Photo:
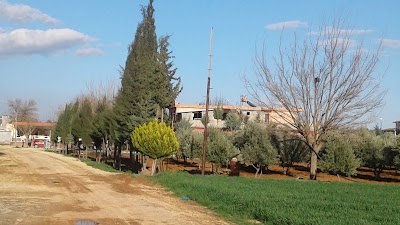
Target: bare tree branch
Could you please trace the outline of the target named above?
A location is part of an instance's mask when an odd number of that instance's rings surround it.
[[[353,35],[342,17],[338,17],[333,20],[332,26],[321,26],[317,32],[310,32],[303,40],[299,40],[296,34],[289,49],[282,47],[282,37],[278,55],[271,60],[267,58],[265,46],[260,55],[256,53],[255,66],[256,81],[251,81],[245,77],[245,84],[251,96],[261,105],[272,109],[283,121],[282,125],[288,126],[297,130],[302,136],[304,141],[317,155],[326,139],[328,131],[355,126],[362,125],[370,121],[368,116],[383,105],[384,90],[380,89],[381,76],[376,76],[375,69],[379,61],[380,45],[373,51],[364,51],[363,41],[359,42],[352,40]],[[316,159],[312,170],[316,170]],[[284,108],[286,111],[280,110],[276,108]],[[269,65],[270,60],[273,65]]]

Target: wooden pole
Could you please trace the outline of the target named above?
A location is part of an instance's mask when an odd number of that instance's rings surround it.
[[[210,89],[211,69],[212,58],[212,54],[213,34],[213,28],[211,28],[210,41],[209,64],[208,67],[207,92],[206,101],[206,111],[205,116],[204,133],[203,142],[202,163],[201,174],[204,175],[205,175],[205,168],[206,156],[207,147],[208,127],[208,120],[209,122],[208,113],[209,107]]]

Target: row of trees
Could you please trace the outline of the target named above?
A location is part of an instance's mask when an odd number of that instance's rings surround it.
[[[369,122],[370,113],[381,107],[384,93],[379,87],[380,77],[375,76],[375,71],[379,61],[380,45],[374,50],[367,51],[362,41],[353,40],[361,32],[354,32],[343,17],[338,16],[328,25],[319,27],[317,31],[311,30],[303,39],[295,34],[292,45],[285,47],[281,40],[278,51],[278,55],[270,60],[265,49],[255,57],[255,79],[244,79],[249,92],[258,105],[269,108],[275,112],[289,129],[295,129],[302,142],[293,139],[293,143],[280,141],[273,145],[274,138],[283,137],[291,139],[287,134],[271,135],[272,149],[278,149],[283,145],[301,146],[303,142],[310,151],[310,179],[316,179],[317,161],[323,158],[323,154],[333,132]],[[123,145],[130,146],[130,150],[135,149],[129,138],[135,128],[156,118],[163,118],[167,107],[171,105],[181,90],[180,79],[175,77],[176,70],[173,66],[169,49],[168,35],[157,40],[155,29],[154,10],[151,0],[147,7],[142,8],[143,21],[138,25],[134,41],[130,47],[125,66],[121,71],[121,86],[112,102],[111,106],[98,109],[77,102],[67,105],[63,113],[67,119],[62,123],[68,127],[56,130],[65,140],[81,138],[90,141],[89,137],[99,135],[103,141],[113,143],[120,153]],[[235,155],[235,151],[224,138],[229,139],[216,131],[209,134],[210,148],[217,146],[225,151],[227,155]],[[247,149],[256,149],[253,143],[262,144],[259,149],[270,149],[268,142],[262,138],[252,137],[250,141],[235,147],[245,154]],[[257,169],[268,163],[250,160]],[[220,165],[221,160],[214,159],[209,149],[209,159]],[[80,129],[72,127],[73,121],[81,125]],[[221,140],[212,144],[212,135]],[[89,118],[99,123],[86,123]],[[237,124],[232,124],[231,130],[236,130]],[[216,111],[216,118],[220,118],[220,111]],[[70,110],[75,111],[73,115],[67,116]],[[285,110],[273,110],[279,108]],[[192,137],[193,141],[198,137]]]
[[[267,126],[258,122],[249,121],[240,129],[233,131],[222,131],[217,129],[211,128],[210,134],[208,138],[208,143],[207,160],[215,165],[216,169],[227,165],[232,158],[236,158],[241,161],[248,163],[255,169],[255,176],[268,170],[268,165],[280,165],[283,169],[283,174],[288,174],[291,167],[296,163],[310,163],[310,155],[312,152],[310,148],[295,131],[271,125]],[[385,134],[377,135],[373,132],[366,129],[358,129],[356,130],[346,130],[329,132],[327,140],[321,148],[319,168],[328,173],[349,176],[356,174],[356,169],[362,166],[372,168],[376,179],[380,179],[380,175],[383,169],[395,168],[400,170],[400,144],[395,136],[391,134]],[[176,124],[175,129],[176,136],[179,142],[180,146],[177,156],[182,158],[186,161],[187,158],[200,158],[202,142],[202,135],[198,133],[193,132],[189,121],[184,120]]]
[[[107,150],[112,147],[118,150],[114,152],[115,166],[120,169],[121,163],[120,158],[122,147],[126,146],[130,150],[132,159],[134,151],[140,150],[132,144],[131,136],[134,129],[156,118],[163,120],[166,110],[172,104],[181,91],[180,78],[175,76],[176,70],[173,65],[171,52],[169,48],[169,35],[157,39],[154,15],[153,1],[151,0],[147,6],[142,7],[143,20],[138,25],[133,43],[129,47],[125,67],[121,68],[121,87],[111,95],[93,95],[99,91],[91,91],[87,94],[66,105],[64,109],[60,114],[54,136],[60,136],[64,144],[69,145],[76,143],[81,140],[84,145],[89,146],[93,144]]]

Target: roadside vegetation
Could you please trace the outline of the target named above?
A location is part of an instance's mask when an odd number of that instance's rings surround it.
[[[82,159],[80,160],[89,166],[93,167],[93,168],[108,172],[116,173],[120,173],[121,171],[115,169],[111,166],[107,164],[103,163],[98,163],[90,159]]]
[[[185,173],[164,173],[154,176],[153,180],[171,190],[180,198],[186,197],[203,205],[213,210],[230,221],[240,224],[253,224],[258,221],[264,224],[274,224],[278,225],[287,224],[295,225],[300,224],[361,224],[400,224],[400,201],[398,197],[399,187],[394,185],[382,185],[347,183],[332,183],[297,180],[252,179],[237,177],[230,177],[217,175],[211,176],[195,176]]]

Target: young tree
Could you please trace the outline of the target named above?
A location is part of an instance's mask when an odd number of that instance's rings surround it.
[[[296,163],[305,162],[309,156],[310,150],[308,146],[294,134],[289,130],[278,128],[269,127],[269,131],[271,135],[271,142],[273,146],[277,149],[279,157],[280,164],[283,169],[285,175],[289,175],[289,171],[295,162]]]
[[[391,164],[393,165],[394,156],[390,157],[392,150],[396,144],[395,138],[391,135],[376,135],[366,130],[359,131],[359,140],[356,142],[354,142],[357,156],[361,159],[363,165],[368,167],[374,169],[374,173],[375,179],[379,180],[381,172],[389,165]]]
[[[218,172],[218,167],[221,167],[228,164],[231,159],[238,156],[241,153],[224,134],[223,132],[215,128],[210,128],[209,130],[209,134],[207,140],[207,144],[208,148],[207,153],[207,161],[208,161],[216,165],[216,169]]]
[[[179,146],[178,157],[182,157],[186,163],[186,159],[191,156],[193,141],[193,129],[189,120],[183,120],[175,124],[175,131],[176,137],[179,143]]]
[[[71,139],[72,133],[72,121],[77,112],[78,109],[74,107],[74,104],[70,103],[65,105],[64,111],[61,112],[58,118],[55,129],[53,141],[57,141],[57,137],[61,137],[61,142],[65,145],[67,146],[67,153],[69,148],[72,145],[73,141],[73,136]]]
[[[91,135],[97,150],[97,146],[98,147],[102,147],[99,149],[104,150],[107,152],[109,142],[114,131],[114,124],[112,118],[112,107],[106,102],[108,102],[106,98],[104,96],[103,100],[98,103],[97,104],[96,112],[94,116],[93,123],[93,131]],[[96,150],[96,160],[100,162],[101,160],[101,151],[99,157],[97,155],[97,151]]]
[[[236,147],[239,148],[243,156],[244,161],[251,163],[256,170],[255,176],[256,178],[260,171],[262,174],[263,168],[268,168],[268,165],[272,165],[276,163],[278,159],[277,151],[271,143],[270,135],[266,128],[259,124],[251,122],[250,121],[242,132],[238,133],[234,141]]]
[[[231,110],[227,115],[225,122],[225,128],[230,131],[240,130],[242,122],[241,119],[240,115],[235,111],[233,110]]]
[[[322,159],[320,165],[322,170],[330,173],[337,174],[343,174],[347,176],[356,175],[356,170],[361,164],[360,158],[357,158],[354,152],[353,142],[354,138],[348,133],[343,133],[335,132],[330,135],[324,147]]]
[[[135,148],[152,158],[153,160],[151,175],[154,175],[157,163],[157,159],[169,156],[176,153],[179,147],[179,144],[171,127],[168,126],[164,123],[160,123],[156,120],[154,120],[148,123],[147,123],[140,126],[135,129],[132,135],[132,142]]]
[[[91,107],[90,100],[85,98],[86,99],[81,100],[77,99],[75,104],[79,106],[78,107],[77,113],[73,118],[71,127],[72,135],[73,135],[75,139],[75,143],[81,144],[85,146],[86,154],[86,158],[87,156],[87,147],[92,145],[92,139],[91,135],[93,134],[93,118],[94,120],[93,112]],[[80,156],[80,150],[83,150],[81,145],[78,145],[79,149],[79,158]]]
[[[256,82],[246,81],[247,87],[253,98],[257,100],[260,105],[268,107],[283,108],[287,111],[274,110],[287,127],[296,129],[311,150],[310,179],[316,179],[317,161],[324,142],[326,141],[328,132],[337,129],[364,123],[368,121],[367,115],[382,106],[382,101],[384,94],[379,88],[379,78],[375,77],[375,71],[379,58],[380,47],[375,51],[366,51],[362,42],[351,41],[354,35],[348,27],[346,21],[338,16],[331,25],[323,26],[316,32],[311,32],[302,40],[295,36],[294,41],[288,50],[280,45],[278,56],[273,58],[271,66],[264,50],[256,59],[256,74],[257,78]]]

